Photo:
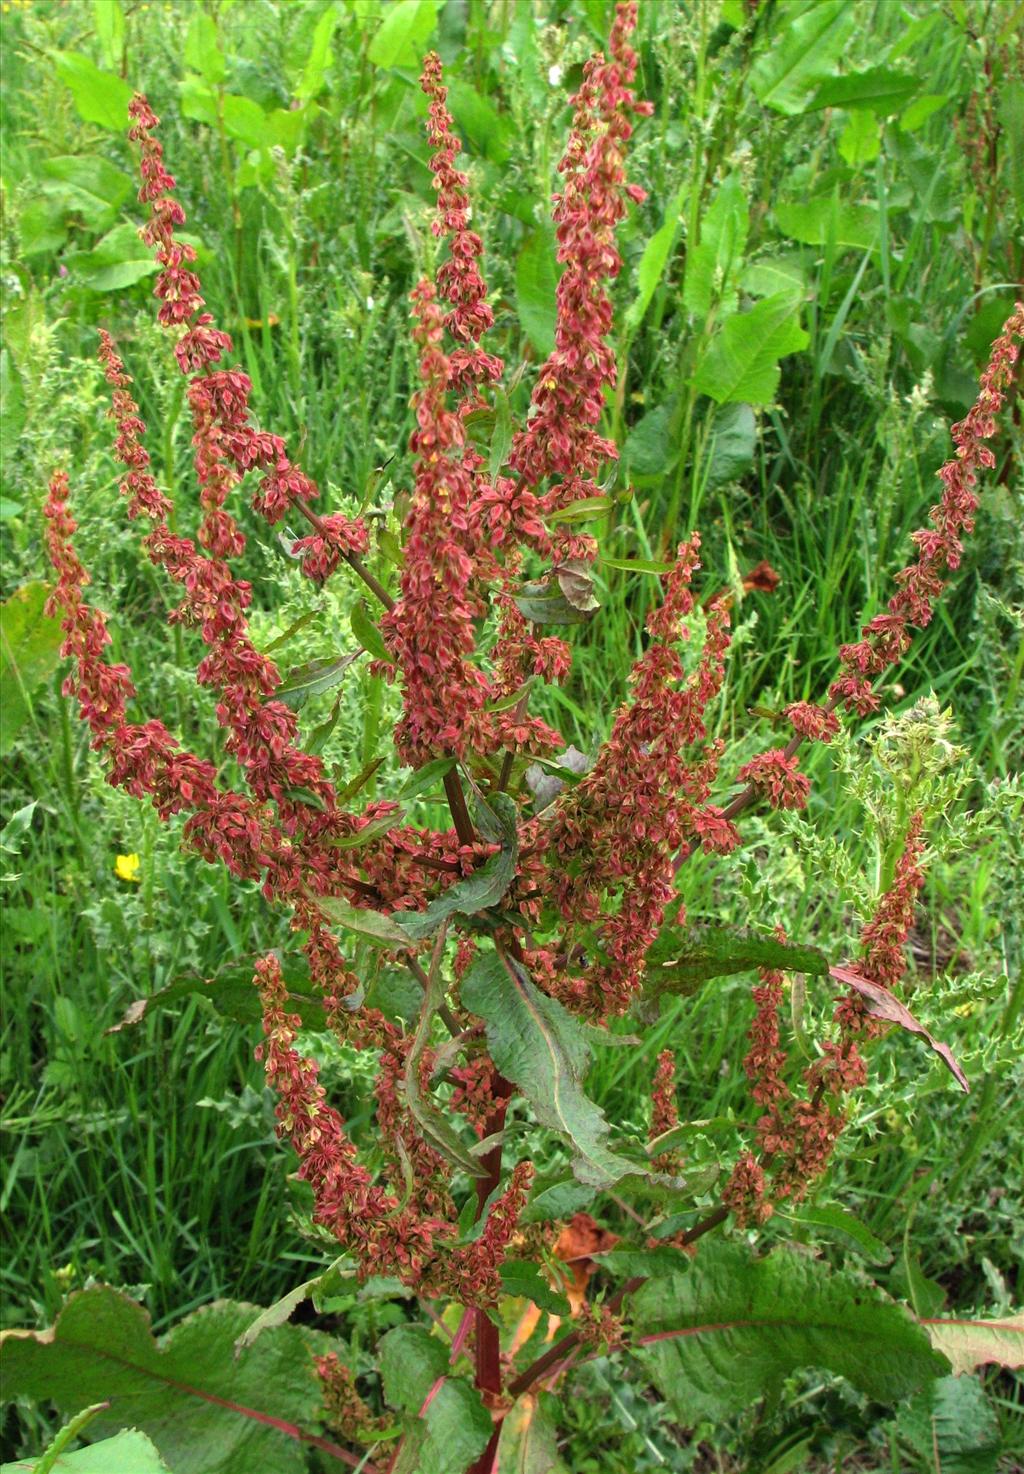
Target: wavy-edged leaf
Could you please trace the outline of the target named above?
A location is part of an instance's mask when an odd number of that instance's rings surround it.
[[[489,797],[492,824],[482,823],[483,811],[478,811],[478,825],[485,837],[501,844],[501,849],[470,875],[453,883],[421,912],[396,912],[393,919],[409,940],[421,941],[433,934],[445,919],[455,914],[472,915],[497,904],[507,892],[514,877],[518,852],[517,811],[514,801],[507,795],[499,793]]]
[[[451,1375],[447,1348],[422,1325],[406,1324],[391,1331],[382,1339],[380,1364],[385,1397],[389,1405],[406,1414],[407,1432],[393,1465],[388,1466],[392,1474],[450,1474],[467,1469],[486,1447],[494,1425],[476,1390],[463,1378]]]
[[[3,698],[0,702],[0,756],[7,755],[20,729],[30,718],[32,694],[57,667],[63,637],[59,620],[45,614],[44,606],[50,590],[47,584],[35,582],[20,586],[0,607],[0,670],[3,686]]]
[[[673,925],[662,929],[649,954],[646,990],[651,996],[691,991],[701,983],[714,977],[734,975],[765,967],[824,976],[829,970],[828,960],[818,948],[783,943],[770,936],[748,935],[737,929],[698,925],[686,930]]]
[[[920,89],[921,83],[917,77],[888,67],[880,66],[828,78],[818,88],[804,111],[810,112],[830,107],[838,107],[847,110],[866,109],[878,116],[887,116],[899,112]]]
[[[966,1320],[926,1319],[922,1324],[934,1348],[949,1359],[955,1376],[966,1373],[979,1366],[991,1363],[1013,1369],[1024,1367],[1024,1312],[992,1320]]]
[[[804,111],[818,85],[831,74],[857,24],[855,13],[847,0],[819,0],[794,19],[783,9],[778,17],[778,30],[769,37],[767,46],[751,68],[749,82],[755,97],[764,105],[786,115],[794,116]]]
[[[600,1108],[582,1092],[581,1081],[590,1061],[589,1048],[574,1020],[558,1002],[539,991],[521,968],[495,951],[480,954],[462,981],[461,1003],[485,1022],[489,1050],[497,1068],[527,1096],[538,1122],[565,1136],[574,1151],[573,1170],[581,1182],[603,1188],[644,1169],[613,1152],[605,1143],[611,1129]]]
[[[781,359],[806,347],[809,336],[799,323],[799,303],[789,293],[781,293],[761,300],[747,312],[735,314],[726,321],[721,331],[711,342],[694,377],[694,387],[720,404],[744,402],[754,405],[772,404],[779,383]]]
[[[947,1361],[933,1350],[926,1335],[905,1310],[861,1278],[784,1248],[760,1259],[740,1244],[717,1243],[705,1245],[687,1273],[649,1281],[633,1298],[634,1342],[647,1369],[681,1422],[690,1427],[703,1419],[719,1419],[778,1392],[785,1378],[797,1369],[814,1366],[843,1376],[861,1391],[882,1402],[898,1403],[947,1370]]]
[[[118,1290],[99,1284],[71,1295],[51,1330],[9,1331],[2,1334],[6,1396],[53,1402],[66,1413],[103,1400],[110,1404],[91,1424],[100,1434],[133,1425],[148,1435],[175,1474],[252,1474],[253,1469],[273,1469],[276,1474],[303,1474],[307,1466],[304,1446],[317,1446],[338,1467],[355,1464],[352,1454],[314,1432],[321,1412],[319,1391],[311,1370],[311,1352],[329,1350],[329,1338],[289,1325],[270,1329],[237,1361],[231,1352],[235,1342],[252,1318],[254,1307],[222,1301],[192,1313],[157,1344],[145,1309]]]
[[[870,1263],[882,1265],[892,1263],[893,1251],[851,1212],[836,1205],[825,1205],[803,1206],[791,1213],[776,1209],[777,1218],[806,1228],[816,1235],[850,1244]]]
[[[915,1451],[923,1461],[922,1466],[941,1474],[996,1474],[998,1456],[1003,1448],[998,1419],[980,1382],[970,1377],[951,1376],[939,1379],[923,1389],[901,1408],[895,1422],[896,1431]]]
[[[936,1039],[888,989],[864,977],[854,969],[846,966],[831,966],[828,971],[833,978],[853,988],[860,996],[867,1012],[880,1019],[897,1024],[901,1028],[924,1039],[932,1051],[938,1055],[966,1094],[971,1092],[967,1078],[949,1047]]]

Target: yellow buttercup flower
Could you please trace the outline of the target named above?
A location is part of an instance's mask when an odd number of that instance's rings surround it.
[[[117,855],[115,863],[115,872],[118,878],[129,882],[140,883],[138,872],[140,865],[140,856],[136,853],[124,855]]]

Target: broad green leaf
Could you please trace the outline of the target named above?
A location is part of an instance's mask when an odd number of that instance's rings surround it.
[[[211,87],[196,76],[187,76],[179,82],[180,104],[181,111],[184,116],[204,123],[211,127],[216,125],[218,116],[217,95]]]
[[[536,353],[544,360],[551,354],[555,346],[556,296],[559,274],[553,228],[544,225],[528,236],[517,258],[515,273],[516,308],[520,324]]]
[[[447,106],[453,116],[458,129],[469,141],[475,151],[499,165],[505,164],[511,155],[512,126],[507,116],[500,114],[489,100],[475,87],[456,77],[448,83]]]
[[[581,1082],[590,1061],[589,1049],[574,1020],[561,1005],[538,990],[522,969],[492,950],[479,955],[464,978],[461,990],[462,1005],[485,1021],[489,1050],[498,1069],[524,1092],[539,1123],[563,1134],[574,1151],[573,1169],[580,1181],[596,1187],[607,1187],[641,1168],[611,1151],[605,1142],[611,1128],[597,1105],[582,1093]]]
[[[388,661],[392,659],[379,628],[370,616],[363,602],[359,601],[354,605],[350,616],[353,633],[360,644],[373,659]]]
[[[328,841],[331,847],[340,850],[351,850],[359,848],[381,837],[400,824],[404,816],[404,811],[400,808],[380,815],[366,823],[362,828],[345,837],[333,838]]]
[[[863,71],[829,77],[818,88],[805,110],[809,112],[831,107],[847,110],[866,109],[880,117],[898,113],[918,91],[921,84],[917,77],[880,65]]]
[[[213,18],[197,3],[192,9],[184,47],[184,57],[186,64],[200,74],[208,83],[216,85],[222,82],[228,73],[225,57],[219,46],[217,27]]]
[[[797,299],[803,298],[807,290],[806,271],[802,252],[789,252],[752,261],[745,266],[740,280],[743,290],[754,297],[766,297],[787,294]]]
[[[343,680],[348,669],[359,657],[359,651],[334,659],[315,659],[293,669],[282,683],[276,687],[270,699],[279,701],[296,711],[309,699],[332,689]]]
[[[353,932],[374,945],[392,949],[409,950],[411,938],[409,933],[402,929],[393,917],[376,911],[355,907],[338,897],[316,897],[316,904],[327,916],[332,923]]]
[[[720,333],[712,340],[694,378],[694,388],[721,403],[745,402],[754,405],[772,404],[780,378],[779,360],[806,347],[809,337],[799,323],[799,305],[789,294],[779,294],[759,302],[747,312],[734,315],[726,321]]]
[[[40,161],[37,167],[40,187],[44,193],[53,195],[67,208],[82,216],[92,228],[100,229],[114,222],[121,207],[134,192],[134,183],[129,175],[98,155],[60,156]]]
[[[395,1463],[389,1466],[393,1474],[451,1474],[466,1470],[483,1451],[489,1440],[494,1425],[476,1390],[464,1379],[450,1374],[447,1348],[421,1325],[406,1324],[389,1331],[380,1344],[380,1364],[385,1397],[389,1405],[408,1415],[408,1431]]]
[[[45,615],[44,606],[50,590],[48,584],[30,583],[19,587],[0,608],[0,674],[3,696],[0,706],[0,757],[8,754],[18,733],[31,716],[33,692],[56,670],[63,637],[59,620]]]
[[[629,429],[624,448],[624,459],[630,476],[657,478],[668,475],[678,461],[679,449],[675,421],[677,402],[674,398],[649,410]]]
[[[160,269],[152,254],[140,239],[136,228],[127,223],[113,227],[91,250],[74,253],[66,257],[71,279],[94,291],[106,293],[132,285],[155,273]]]
[[[329,1281],[332,1286],[339,1276],[338,1272],[347,1264],[351,1267],[351,1261],[343,1254],[318,1275],[291,1290],[268,1308],[261,1310],[236,1340],[233,1353],[238,1356],[254,1343],[259,1336],[269,1329],[287,1323],[299,1305],[310,1299]]]
[[[702,471],[706,488],[714,489],[742,476],[752,465],[756,447],[756,419],[750,404],[736,403],[718,407],[712,416],[709,436],[705,446]]]
[[[418,66],[427,47],[426,43],[434,28],[441,0],[393,0],[385,9],[383,20],[368,48],[368,58],[375,65],[382,68],[401,66]]]
[[[6,346],[0,349],[0,473],[6,474],[10,460],[16,450],[25,424],[26,410],[23,385],[13,355]]]
[[[21,255],[27,257],[56,250],[63,245],[67,237],[66,207],[59,199],[42,197],[29,202],[17,217],[17,223]]]
[[[279,1474],[303,1474],[307,1467],[305,1446],[317,1438],[322,1401],[311,1368],[311,1349],[327,1351],[329,1339],[291,1325],[268,1330],[240,1359],[233,1356],[234,1343],[252,1319],[254,1307],[222,1301],[191,1314],[157,1343],[152,1335],[146,1310],[121,1292],[100,1284],[70,1295],[51,1331],[6,1331],[2,1337],[6,1396],[54,1402],[64,1414],[106,1400],[110,1408],[99,1413],[91,1427],[103,1435],[130,1424],[149,1436],[174,1474],[250,1474],[257,1468]]]
[[[877,249],[879,236],[879,218],[877,209],[872,206],[841,203],[835,195],[810,201],[779,204],[775,207],[776,222],[782,234],[803,243],[821,246],[831,243],[837,246],[864,250]]]
[[[295,90],[295,97],[302,101],[307,101],[317,96],[324,86],[327,70],[332,60],[331,44],[339,16],[338,6],[333,3],[328,5],[316,24],[302,76]]]
[[[616,1277],[629,1278],[636,1276],[649,1277],[687,1273],[692,1262],[686,1251],[667,1245],[635,1249],[627,1248],[614,1250],[593,1256],[596,1263]]]
[[[998,116],[1003,134],[1002,146],[1005,151],[1007,180],[1020,217],[1024,213],[1024,81],[1011,78],[1003,82],[998,103]]]
[[[875,1235],[852,1212],[834,1205],[816,1206],[802,1206],[791,1213],[781,1209],[776,1209],[776,1217],[809,1229],[813,1235],[851,1244],[871,1264],[889,1264],[894,1255],[887,1245]]]
[[[53,57],[58,75],[71,91],[76,109],[83,119],[119,133],[126,131],[129,125],[128,107],[132,94],[131,86],[114,72],[100,70],[85,54],[77,52],[54,52]]]
[[[759,1260],[742,1244],[708,1243],[686,1273],[649,1281],[633,1299],[634,1343],[648,1371],[680,1421],[689,1427],[704,1419],[720,1419],[778,1393],[786,1376],[802,1368],[822,1369],[845,1377],[860,1391],[882,1402],[897,1403],[946,1371],[945,1359],[932,1351],[926,1335],[905,1310],[861,1278],[783,1248]]]
[[[637,269],[637,294],[627,310],[625,320],[627,327],[633,330],[640,325],[671,258],[681,230],[681,213],[687,191],[685,184],[679,190],[667,209],[663,223],[646,244]]]
[[[130,1004],[119,1022],[109,1028],[111,1033],[133,1026],[152,1013],[180,1003],[195,995],[207,998],[220,1015],[248,1026],[259,1025],[262,1015],[259,997],[253,982],[255,958],[250,961],[227,964],[210,977],[184,973],[159,990]],[[320,1030],[324,1028],[323,998],[319,990],[314,989],[307,974],[293,965],[287,965],[284,973],[289,1012],[298,1014],[305,1029]]]
[[[1011,1369],[1024,1368],[1024,1312],[990,1320],[952,1320],[932,1319],[922,1322],[934,1348],[948,1358],[956,1375],[971,1371],[976,1367],[992,1363]]]
[[[149,1437],[136,1429],[125,1429],[113,1436],[70,1452],[60,1452],[52,1464],[46,1464],[47,1474],[170,1474],[167,1465],[161,1458],[158,1450]],[[40,1474],[44,1466],[42,1460],[26,1459],[0,1465],[0,1474]]]
[[[744,188],[740,179],[736,174],[728,176],[719,187],[701,222],[699,243],[687,252],[683,297],[688,310],[702,318],[707,316],[714,301],[720,302],[722,313],[729,314],[735,311],[737,303],[735,280],[743,263],[749,220],[749,215]]]
[[[522,1215],[522,1222],[546,1222],[571,1217],[573,1213],[590,1205],[596,1194],[595,1188],[573,1177],[546,1185],[536,1184]]]
[[[230,94],[224,96],[222,106],[224,125],[228,133],[251,147],[256,148],[271,146],[275,141],[269,125],[267,114],[261,106],[250,98]]]
[[[500,1267],[499,1271],[504,1291],[509,1296],[529,1299],[541,1309],[562,1317],[568,1317],[571,1312],[569,1303],[565,1295],[552,1288],[551,1283],[535,1260],[507,1259]]]
[[[517,809],[513,800],[506,794],[498,793],[490,796],[489,801],[497,821],[497,832],[493,841],[501,844],[501,849],[470,875],[457,880],[419,912],[395,912],[393,919],[408,940],[420,941],[435,933],[444,920],[455,914],[474,915],[487,908],[498,904],[507,892],[514,878],[518,852]]]
[[[791,20],[792,6],[779,6],[776,12],[776,30],[767,37],[765,49],[751,68],[749,82],[755,97],[764,105],[791,117],[805,110],[819,84],[831,75],[857,25],[856,13],[847,0],[818,0],[815,4]]]
[[[851,113],[837,144],[840,155],[851,168],[860,169],[877,158],[881,150],[882,125],[876,116],[867,110],[858,110]]]
[[[654,995],[689,991],[710,978],[739,974],[765,967],[822,976],[829,972],[829,962],[818,948],[783,943],[770,936],[747,935],[737,929],[697,925],[685,930],[672,925],[663,928],[648,955],[647,991]]]
[[[108,70],[117,71],[123,63],[126,28],[123,0],[93,0],[92,10],[95,33],[100,46],[102,61]]]
[[[550,1394],[542,1393],[538,1396],[531,1393],[520,1398],[507,1413],[501,1425],[494,1474],[568,1474],[567,1468],[559,1456],[556,1425],[554,1416],[557,1405]]]
[[[896,1432],[910,1445],[923,1461],[922,1466],[941,1474],[996,1474],[998,1457],[1003,1450],[999,1421],[979,1380],[966,1376],[941,1377],[924,1388],[899,1410],[895,1423]]]
[[[571,603],[559,588],[545,581],[523,585],[519,593],[513,596],[513,602],[526,619],[533,623],[562,625],[584,623],[590,618],[590,612]]]

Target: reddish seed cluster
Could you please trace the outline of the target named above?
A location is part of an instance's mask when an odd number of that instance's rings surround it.
[[[678,549],[676,568],[664,578],[665,600],[646,619],[651,642],[631,672],[632,700],[618,711],[610,738],[588,775],[563,801],[554,820],[543,830],[544,842],[557,862],[547,884],[567,927],[565,949],[570,959],[585,952],[589,965],[581,972],[560,977],[553,987],[572,1008],[603,1016],[623,1012],[643,981],[646,956],[675,894],[673,856],[696,839],[707,848],[727,852],[738,842],[734,828],[708,799],[721,747],[707,740],[703,713],[720,688],[729,639],[727,610],[718,602],[708,610],[704,645],[696,671],[686,679],[676,645],[688,635],[686,620],[694,605],[689,583],[697,566],[698,535]]]

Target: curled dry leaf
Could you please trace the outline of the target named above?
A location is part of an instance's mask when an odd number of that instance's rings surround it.
[[[853,988],[863,1000],[867,1012],[873,1016],[896,1024],[911,1033],[922,1037],[928,1045],[943,1061],[965,1093],[970,1093],[969,1083],[962,1069],[948,1046],[936,1039],[888,989],[866,978],[850,967],[837,965],[829,967],[830,976]]]

